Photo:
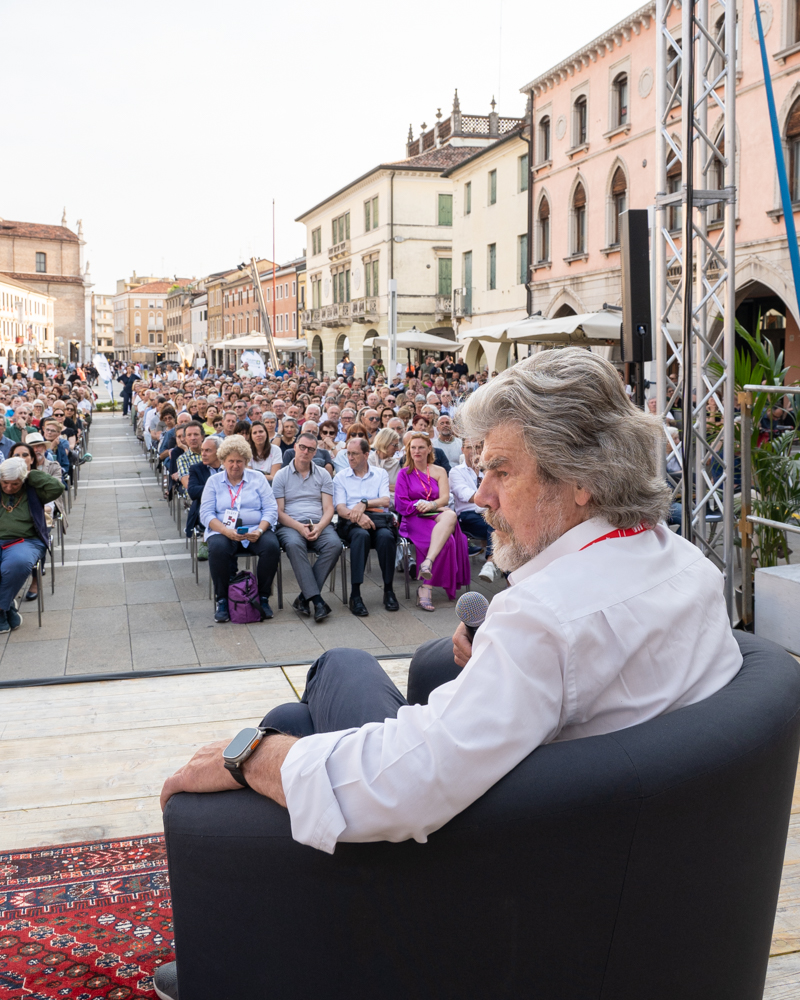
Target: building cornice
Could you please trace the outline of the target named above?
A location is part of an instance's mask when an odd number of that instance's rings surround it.
[[[647,30],[654,18],[656,6],[654,2],[649,2],[561,62],[522,87],[521,92],[538,96],[553,88],[582,70],[630,40],[632,36],[639,35],[642,29]]]
[[[50,283],[58,283],[84,285],[84,281],[80,276],[60,275],[38,272],[32,273],[10,272],[0,272],[0,274],[17,280],[26,283],[33,282],[37,284]]]

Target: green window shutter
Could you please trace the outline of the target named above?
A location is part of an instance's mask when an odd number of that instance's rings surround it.
[[[371,263],[367,263],[365,266],[365,297],[369,298],[372,294],[371,289]]]
[[[465,185],[465,192],[464,197],[465,203],[464,214],[466,215],[471,214],[471,182],[467,182]]]
[[[519,236],[519,283],[524,284],[528,281],[528,255],[527,234]]]
[[[379,293],[379,259],[375,259],[372,263],[373,275],[372,274],[373,296],[377,297]]]
[[[488,248],[488,287],[490,291],[496,289],[496,244],[491,244]]]
[[[524,192],[528,190],[528,176],[529,172],[528,167],[528,154],[526,153],[519,158],[520,171],[519,186],[520,192]]]
[[[497,170],[492,170],[489,174],[489,205],[495,205],[497,198]]]
[[[379,200],[377,195],[372,200],[372,225],[373,229],[377,228],[379,224]]]
[[[345,232],[344,239],[350,239],[350,214],[351,213],[347,212],[344,217]]]
[[[438,224],[441,226],[452,226],[452,194],[439,194],[438,199]]]
[[[351,273],[349,268],[344,272],[345,278],[345,302],[351,302],[350,277]]]
[[[338,220],[334,219],[332,223],[332,244],[334,245],[339,242],[338,237]]]
[[[369,232],[371,228],[370,219],[370,212],[371,204],[369,200],[364,203],[364,224],[365,232]]]
[[[443,296],[450,297],[452,292],[452,258],[439,258],[438,265],[438,280],[439,288],[438,295]]]

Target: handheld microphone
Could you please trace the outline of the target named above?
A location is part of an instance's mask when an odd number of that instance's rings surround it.
[[[473,640],[477,630],[484,622],[489,605],[488,600],[478,592],[467,592],[458,599],[455,609],[455,613],[465,626],[471,641]]]

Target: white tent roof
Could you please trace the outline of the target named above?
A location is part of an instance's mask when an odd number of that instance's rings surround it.
[[[469,331],[460,330],[459,335],[462,340],[489,340],[499,342],[506,342],[511,336],[513,330],[524,327],[538,320],[528,318],[521,320],[510,320],[505,323],[492,325],[468,330]]]
[[[603,310],[595,313],[573,315],[547,320],[529,319],[509,329],[507,335],[509,340],[526,343],[547,342],[568,342],[574,340],[619,340],[622,320],[622,312]]]
[[[409,332],[397,334],[397,349],[413,349],[455,352],[464,347],[463,343],[449,340],[430,334],[417,331],[413,333]],[[379,336],[365,341],[365,346],[374,344],[383,348],[389,346],[388,336]]]
[[[302,338],[298,339],[293,339],[276,337],[274,341],[277,352],[278,351],[296,352],[308,350],[308,345],[306,340]]]

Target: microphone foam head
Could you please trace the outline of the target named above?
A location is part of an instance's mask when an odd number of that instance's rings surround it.
[[[489,603],[485,596],[478,592],[466,592],[457,601],[455,611],[458,618],[468,627],[477,628],[484,623]]]

